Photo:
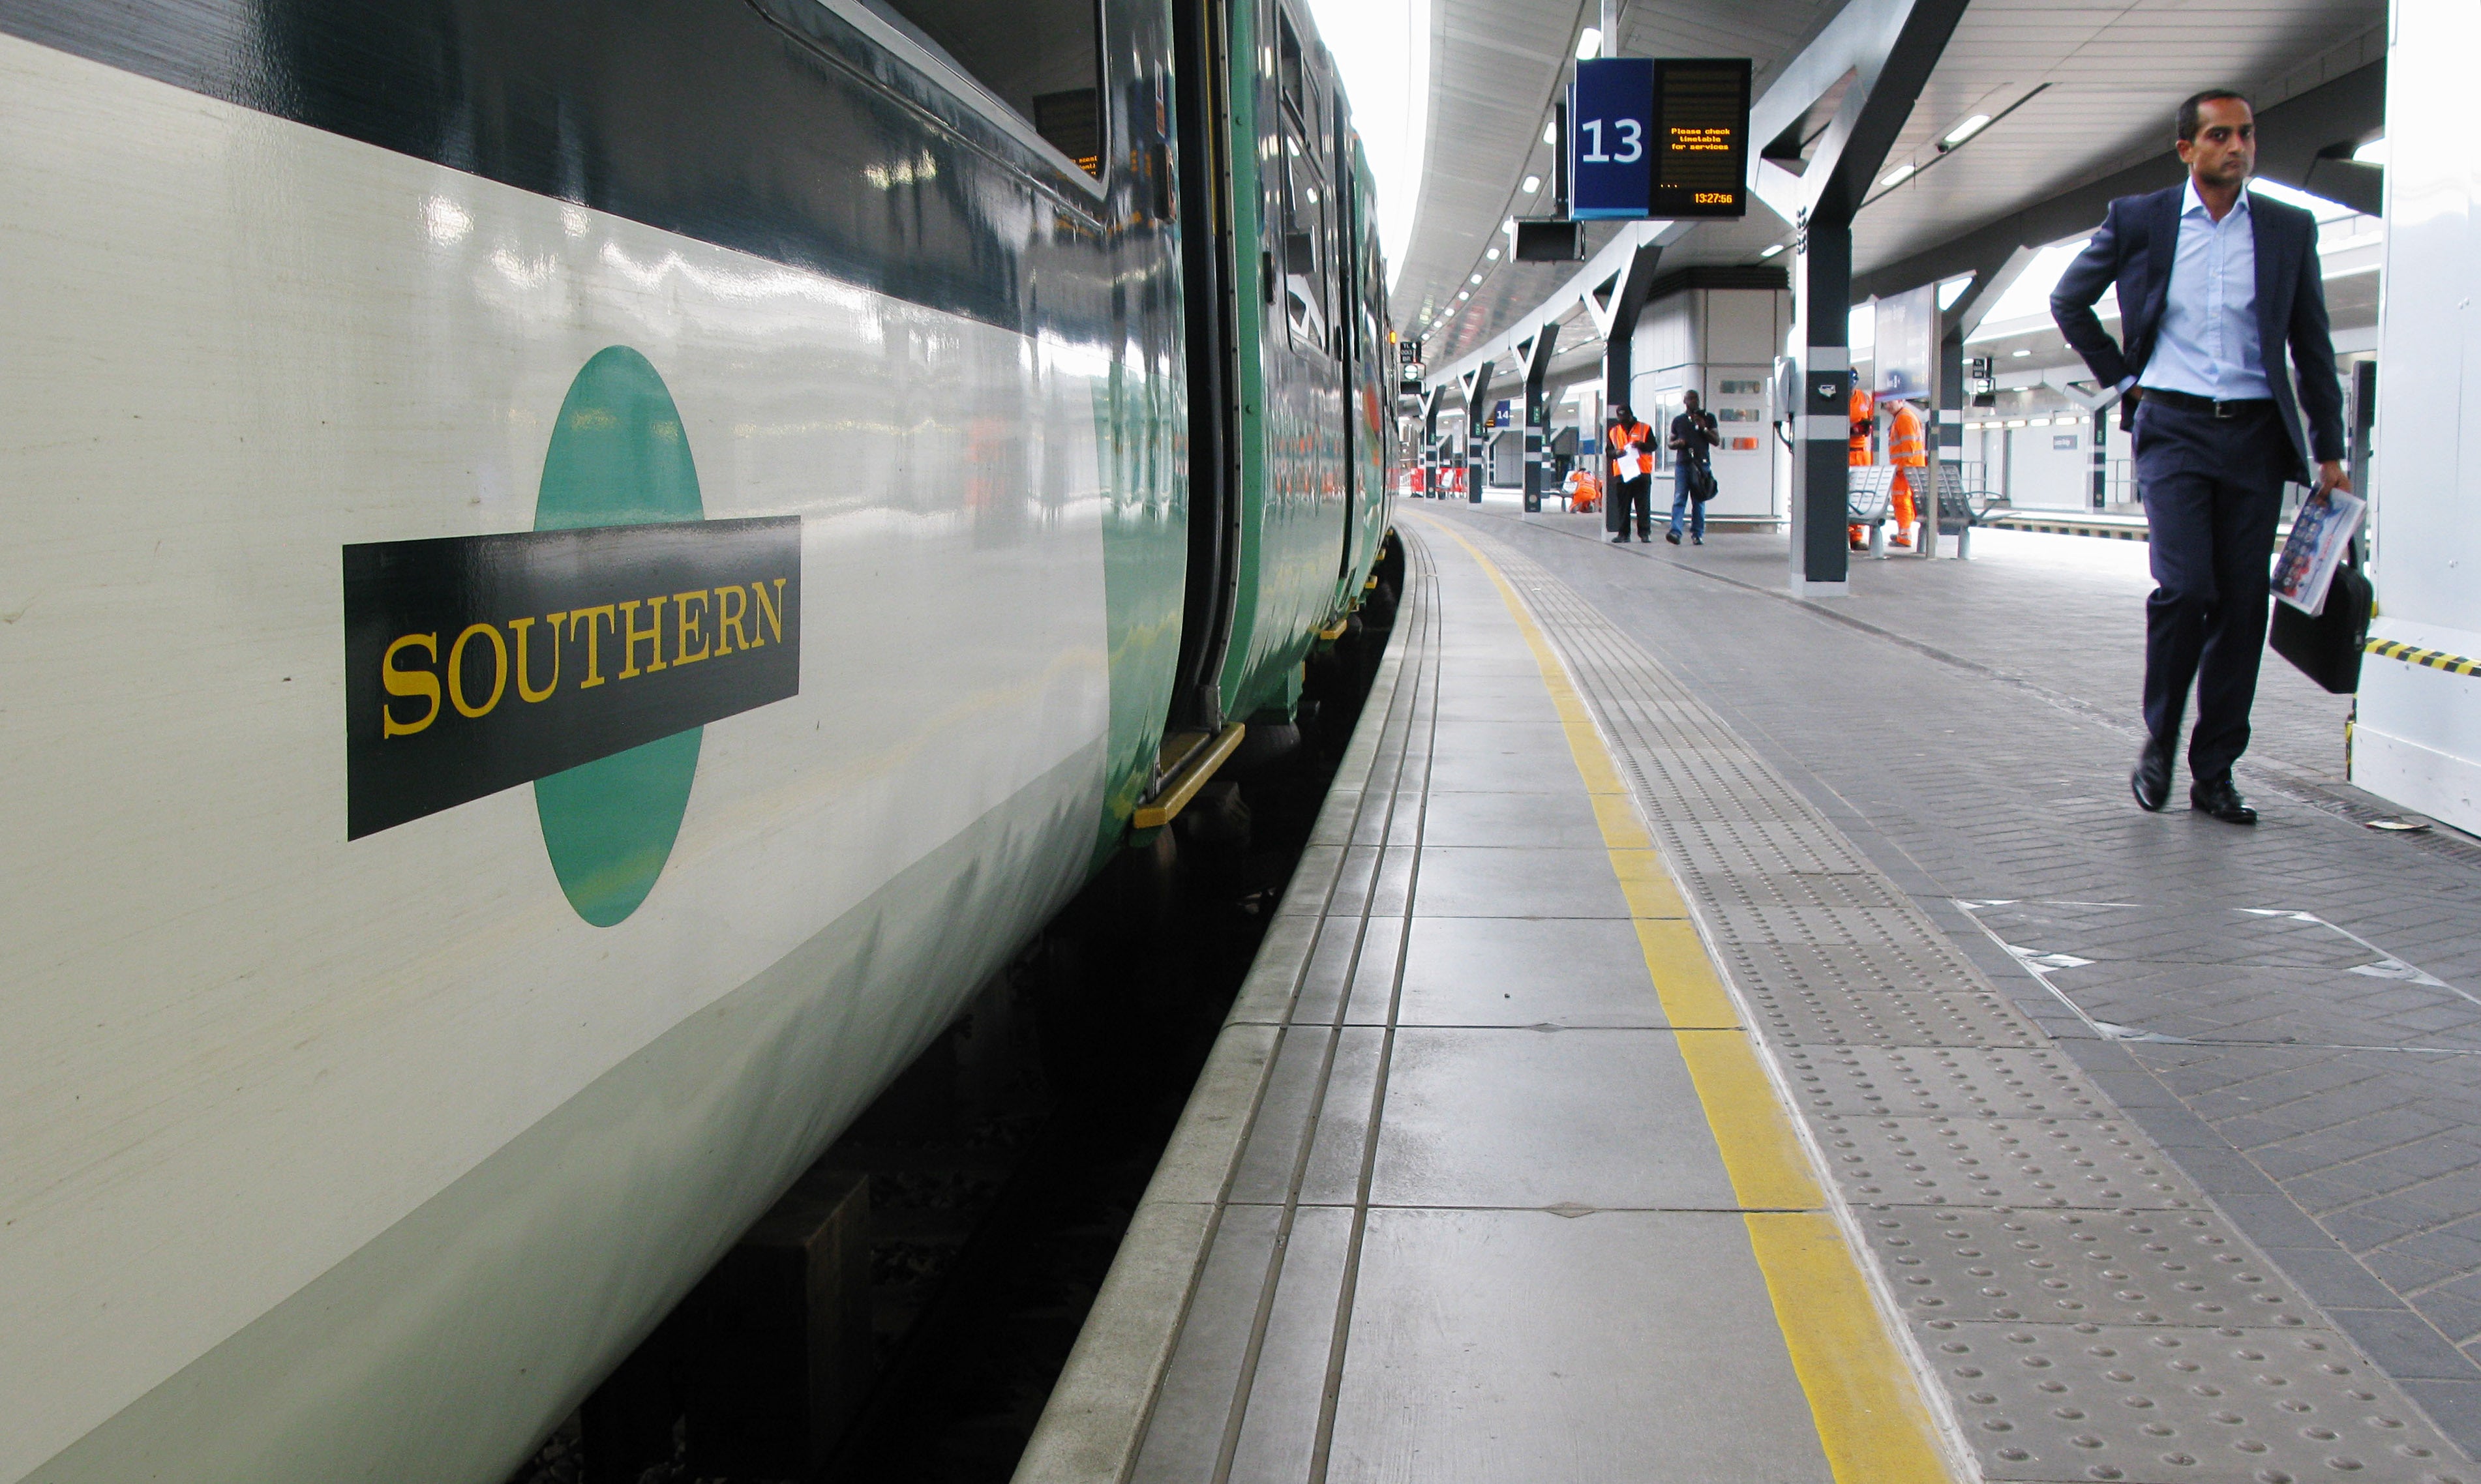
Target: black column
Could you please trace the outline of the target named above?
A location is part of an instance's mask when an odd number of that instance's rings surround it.
[[[1526,462],[1524,474],[1523,508],[1528,511],[1540,511],[1544,493],[1544,465],[1548,430],[1548,410],[1544,383],[1556,345],[1559,327],[1555,322],[1544,325],[1528,351],[1525,389],[1524,456]]]
[[[1851,375],[1848,346],[1851,242],[1847,218],[1827,222],[1811,221],[1802,234],[1798,264],[1800,320],[1803,325],[1801,422],[1798,429],[1800,482],[1797,490],[1800,548],[1795,552],[1795,592],[1807,592],[1820,584],[1842,585],[1848,581],[1847,513],[1848,473],[1846,458]]]

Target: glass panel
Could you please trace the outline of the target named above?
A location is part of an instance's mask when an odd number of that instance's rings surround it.
[[[1034,126],[1038,134],[1087,171],[1099,178],[1104,134],[1101,107],[1098,0],[862,0],[872,11],[933,53],[983,85]]]

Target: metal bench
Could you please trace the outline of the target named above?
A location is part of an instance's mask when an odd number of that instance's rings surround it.
[[[1968,556],[1972,527],[1984,524],[1987,513],[1995,507],[2004,507],[2004,499],[1988,490],[1967,490],[1962,483],[1962,469],[1956,463],[1943,462],[1934,466],[1937,472],[1939,534],[1958,537],[1957,557]],[[1886,525],[1891,518],[1894,466],[1875,465],[1848,468],[1847,526],[1867,526],[1868,530],[1868,555],[1882,558],[1886,552]]]

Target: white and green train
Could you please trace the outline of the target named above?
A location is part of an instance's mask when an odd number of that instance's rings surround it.
[[[499,1479],[1115,850],[1189,739],[1292,716],[1305,659],[1361,598],[1385,534],[1395,425],[1371,186],[1325,57],[1293,0],[193,0],[173,5],[0,0],[0,1481]]]

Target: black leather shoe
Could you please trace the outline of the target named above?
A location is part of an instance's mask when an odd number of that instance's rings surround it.
[[[2227,775],[2212,782],[2198,782],[2191,785],[2190,801],[2192,810],[2202,811],[2224,822],[2239,825],[2254,825],[2258,820],[2257,811],[2248,804]]]
[[[2150,812],[2158,812],[2166,806],[2170,790],[2172,763],[2171,748],[2150,742],[2141,752],[2130,777],[2131,790],[2140,807]]]
[[[1670,544],[1677,545],[1681,544],[1682,537],[1677,531],[1665,531],[1665,540]]]
[[[1627,544],[1629,540],[1627,534],[1623,533],[1614,535],[1609,538],[1610,544]]]

